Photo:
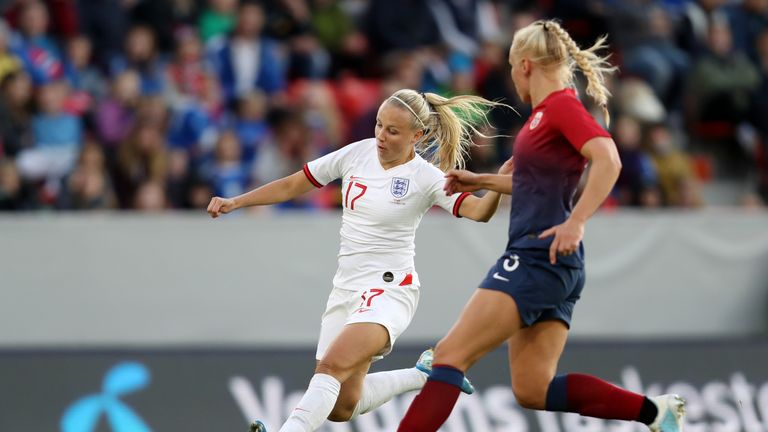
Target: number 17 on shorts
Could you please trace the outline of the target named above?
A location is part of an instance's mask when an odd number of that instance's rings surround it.
[[[373,305],[375,298],[383,294],[385,290],[378,288],[375,288],[364,291],[361,296],[362,300],[359,306],[354,313],[363,313],[372,310]]]

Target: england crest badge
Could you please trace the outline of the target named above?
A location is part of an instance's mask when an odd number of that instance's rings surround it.
[[[538,111],[534,116],[530,123],[529,128],[531,130],[537,127],[540,123],[543,116],[543,111]]]
[[[390,190],[393,196],[398,199],[403,198],[407,194],[409,183],[409,179],[394,177],[392,181]]]

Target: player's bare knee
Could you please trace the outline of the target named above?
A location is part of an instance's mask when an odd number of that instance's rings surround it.
[[[535,384],[534,382],[526,380],[513,380],[512,387],[517,403],[522,407],[528,409],[545,409],[546,393],[546,388],[542,391],[541,386]]]
[[[345,404],[341,406],[337,404],[328,416],[328,420],[334,422],[346,422],[350,420],[354,411],[355,405],[349,405]]]
[[[517,390],[514,394],[517,402],[520,407],[528,409],[540,409],[539,405],[538,400],[533,393],[525,392],[517,392]]]
[[[332,376],[341,382],[344,382],[351,372],[351,368],[350,367],[335,361],[332,359],[323,359],[318,362],[315,371],[317,373],[324,374]]]

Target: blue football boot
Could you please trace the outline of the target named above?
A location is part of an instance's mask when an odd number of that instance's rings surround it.
[[[432,372],[432,366],[434,355],[434,350],[431,348],[424,351],[420,356],[416,363],[415,368],[424,373],[428,375]],[[465,376],[462,383],[461,387],[461,391],[467,394],[472,394],[476,391],[470,380]]]

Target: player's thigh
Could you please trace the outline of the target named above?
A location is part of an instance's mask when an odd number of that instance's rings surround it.
[[[549,384],[556,374],[558,363],[564,349],[568,335],[568,328],[561,320],[548,320],[538,322],[517,332],[509,338],[509,357],[512,386],[519,403],[527,408],[544,409],[546,400],[546,394]]]
[[[341,382],[345,381],[364,365],[370,364],[372,358],[384,350],[389,344],[389,332],[383,325],[375,323],[354,323],[345,325],[339,334],[330,345],[316,368],[316,372],[329,374],[335,377]]]
[[[373,361],[378,360],[389,354],[398,338],[407,328],[412,320],[418,304],[419,294],[419,289],[417,285],[409,285],[386,288],[387,289],[375,288],[359,291],[359,298],[365,299],[349,315],[346,321],[346,325],[367,323],[372,324],[378,324],[386,329],[389,336],[387,345],[373,357]]]
[[[499,291],[483,289],[477,289],[464,308],[457,321],[448,333],[438,344],[435,351],[434,363],[450,365],[459,369],[465,371],[484,355],[500,345],[521,328],[522,324],[516,304],[513,298],[507,294]]]
[[[355,291],[343,290],[335,288],[330,293],[321,321],[319,339],[317,344],[316,359],[321,360],[325,355],[329,347],[342,331],[350,314],[350,310],[356,305],[359,300],[355,296]]]

